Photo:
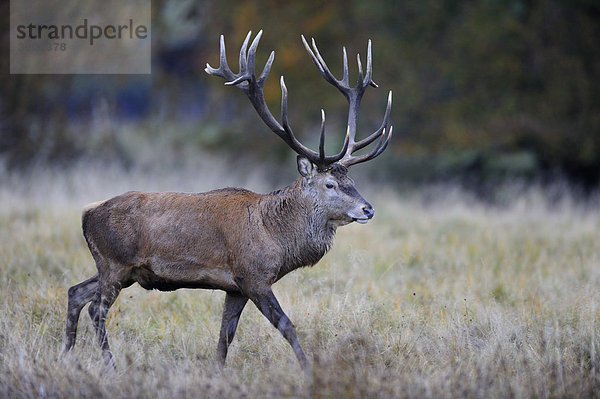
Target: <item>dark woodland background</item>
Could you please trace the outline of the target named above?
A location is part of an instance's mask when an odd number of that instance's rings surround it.
[[[211,153],[235,163],[241,159],[259,164],[286,165],[283,170],[295,171],[292,152],[264,126],[239,89],[223,86],[223,81],[202,71],[207,62],[217,67],[219,34],[225,34],[230,65],[236,66],[241,43],[248,30],[265,30],[256,61],[260,69],[272,48],[277,54],[264,94],[275,116],[280,114],[279,76],[284,74],[289,91],[290,121],[302,141],[316,149],[321,107],[327,111],[328,152],[338,151],[344,134],[347,105],[343,97],[321,78],[302,46],[300,34],[314,38],[334,74],[341,76],[341,45],[348,48],[351,76],[356,77],[355,53],[365,58],[367,39],[373,40],[374,79],[381,88],[368,90],[360,110],[359,136],[368,134],[378,126],[383,115],[388,90],[395,92],[392,116],[394,135],[390,147],[380,158],[364,165],[364,173],[393,184],[453,181],[483,190],[507,180],[548,184],[560,179],[587,192],[595,189],[600,181],[600,1],[591,0],[496,0],[448,1],[432,0],[366,2],[362,0],[289,2],[285,1],[229,0],[177,1],[153,0],[152,43],[152,75],[9,75],[9,2],[0,2],[1,59],[0,92],[0,159],[4,169],[16,172],[47,166],[68,168],[83,160],[122,164],[125,169],[140,164],[138,149],[143,145],[155,152],[154,162],[172,168],[184,157]]]

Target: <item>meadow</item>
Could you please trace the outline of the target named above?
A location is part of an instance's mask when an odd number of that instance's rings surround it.
[[[0,183],[0,397],[107,397],[195,398],[200,397],[328,397],[469,398],[514,397],[519,398],[600,397],[600,209],[595,201],[583,203],[566,194],[557,197],[537,188],[507,195],[501,205],[485,204],[452,187],[433,187],[407,191],[357,183],[359,190],[378,210],[369,225],[352,225],[339,229],[333,248],[316,267],[298,270],[273,286],[283,308],[297,327],[300,341],[314,363],[312,381],[306,381],[288,343],[251,304],[245,308],[223,372],[214,365],[224,293],[218,291],[182,290],[170,293],[147,291],[136,285],[123,291],[109,314],[107,328],[118,371],[105,370],[86,309],[81,314],[76,347],[70,354],[61,357],[68,287],[94,274],[96,270],[81,233],[80,211],[84,204],[132,189],[198,191],[229,185],[241,185],[264,192],[274,189],[253,176],[208,178],[202,167],[166,172],[125,171],[100,165],[69,172],[37,170],[25,176],[2,172]]]

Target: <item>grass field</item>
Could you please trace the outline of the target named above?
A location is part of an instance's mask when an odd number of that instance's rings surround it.
[[[517,196],[501,207],[484,205],[453,189],[433,189],[404,195],[376,187],[358,188],[377,210],[375,219],[366,226],[354,225],[339,229],[332,251],[315,267],[294,272],[273,287],[278,299],[297,327],[301,344],[314,360],[313,381],[306,382],[289,345],[252,304],[245,309],[223,373],[213,365],[224,293],[215,291],[181,290],[171,293],[149,292],[135,286],[123,291],[110,313],[107,327],[118,371],[105,371],[86,310],[81,315],[77,345],[71,354],[61,357],[67,288],[95,273],[95,267],[81,235],[80,210],[84,204],[130,189],[201,190],[240,182],[224,179],[198,182],[182,172],[159,174],[152,177],[110,169],[99,172],[64,174],[49,171],[23,178],[3,175],[0,190],[0,397],[191,397],[432,397],[600,397],[600,208],[582,205],[568,198],[550,205],[546,195],[535,190]],[[250,187],[266,190],[274,189],[253,182]]]

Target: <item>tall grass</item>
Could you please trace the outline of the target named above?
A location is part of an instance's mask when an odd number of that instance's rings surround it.
[[[0,196],[0,397],[416,397],[598,397],[600,388],[600,213],[597,207],[580,205],[566,196],[558,203],[550,203],[538,189],[519,195],[502,208],[484,205],[456,190],[448,189],[403,194],[372,187],[360,190],[377,208],[376,218],[366,226],[352,225],[339,229],[332,251],[315,267],[294,272],[273,287],[282,307],[296,324],[301,343],[314,360],[313,381],[305,381],[289,345],[251,304],[245,309],[223,373],[213,365],[224,294],[218,291],[182,290],[171,293],[149,292],[135,286],[123,291],[109,314],[107,328],[118,371],[105,370],[85,308],[81,315],[77,345],[72,353],[61,357],[67,288],[96,272],[80,232],[80,209],[84,204],[130,189],[161,190],[203,190],[224,185],[242,185],[230,177],[206,180],[200,165],[198,169],[150,173],[86,167],[67,173],[41,171],[26,177],[3,174]],[[271,190],[256,180],[248,185],[259,190]]]

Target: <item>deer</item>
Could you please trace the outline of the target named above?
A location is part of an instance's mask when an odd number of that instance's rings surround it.
[[[315,152],[298,141],[289,125],[287,113],[287,89],[282,75],[280,82],[282,95],[281,122],[276,120],[266,105],[263,91],[275,54],[272,50],[260,76],[255,75],[255,55],[262,33],[262,29],[247,48],[253,32],[248,33],[241,47],[238,73],[233,73],[227,63],[224,35],[220,35],[220,65],[217,69],[206,64],[205,73],[226,79],[225,85],[234,86],[244,92],[264,123],[297,154],[297,168],[300,176],[289,186],[264,195],[241,188],[227,188],[201,193],[158,193],[130,192],[88,205],[82,210],[82,231],[98,271],[94,276],[69,288],[64,353],[74,347],[80,312],[86,304],[104,360],[116,368],[106,332],[106,318],[120,291],[136,283],[148,290],[171,291],[183,288],[221,290],[226,292],[217,348],[217,363],[223,367],[243,309],[249,299],[290,344],[301,367],[306,371],[312,367],[298,340],[295,326],[282,309],[271,288],[274,283],[297,268],[315,265],[331,248],[337,228],[354,222],[367,223],[374,215],[374,207],[361,196],[348,174],[349,166],[375,159],[385,150],[392,136],[390,121],[392,94],[390,90],[382,124],[363,140],[356,140],[358,110],[363,94],[368,86],[379,87],[372,79],[372,62],[371,41],[368,42],[366,72],[363,76],[360,55],[357,55],[358,79],[355,88],[349,85],[347,53],[343,47],[343,77],[339,80],[330,72],[313,38],[310,47],[303,34],[300,39],[323,78],[343,94],[349,103],[347,130],[342,148],[336,155],[324,155],[325,114],[322,109],[319,149]],[[354,154],[376,141],[368,153]]]

